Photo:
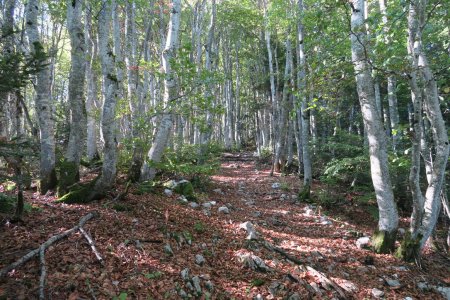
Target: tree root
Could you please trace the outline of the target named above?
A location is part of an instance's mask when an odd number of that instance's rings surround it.
[[[82,217],[77,225],[72,228],[61,233],[53,236],[43,243],[37,248],[29,252],[25,255],[13,263],[7,266],[0,270],[0,277],[4,277],[11,271],[16,268],[21,266],[39,254],[40,266],[39,295],[39,299],[45,299],[45,285],[47,270],[45,259],[45,252],[51,245],[77,231],[80,231],[88,241],[88,242],[96,256],[99,261],[103,264],[103,260],[95,247],[94,243],[92,239],[89,235],[82,227],[88,221],[93,218],[98,216],[98,212],[91,212],[86,215]]]

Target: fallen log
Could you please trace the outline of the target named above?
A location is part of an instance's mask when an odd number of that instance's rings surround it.
[[[0,277],[4,277],[11,271],[24,264],[30,260],[41,252],[45,252],[47,248],[56,242],[62,239],[79,230],[86,222],[95,217],[98,216],[98,212],[91,212],[81,218],[79,222],[76,226],[57,235],[55,235],[50,238],[39,247],[31,251],[13,263],[7,266],[0,270]],[[42,277],[42,267],[41,269],[41,279]],[[42,258],[41,263],[42,265]],[[45,260],[44,263],[45,265]]]
[[[347,299],[347,297],[344,291],[333,281],[325,276],[324,274],[309,266],[305,266],[310,274],[318,278],[324,288],[328,287],[327,286],[331,287],[339,294],[339,298],[342,299]]]

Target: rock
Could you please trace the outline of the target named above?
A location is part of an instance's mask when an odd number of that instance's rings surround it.
[[[206,202],[201,205],[205,208],[206,208],[210,209],[212,206],[213,205],[209,202]]]
[[[218,203],[215,201],[209,201],[209,203],[213,206],[214,206]]]
[[[273,183],[271,187],[273,188],[271,189],[280,189],[281,188],[281,184],[279,183]]]
[[[327,221],[323,221],[319,224],[324,225],[332,225],[332,222],[329,220],[325,220]]]
[[[269,289],[269,293],[274,297],[278,295],[280,291],[282,291],[284,288],[283,284],[280,283],[276,281],[271,283],[268,289]]]
[[[295,293],[291,295],[288,297],[288,300],[300,300],[302,299],[298,293]]]
[[[170,189],[164,189],[164,191],[165,195],[169,197],[173,195],[173,191]]]
[[[251,206],[255,205],[255,202],[252,200],[246,200],[245,203],[247,206]]]
[[[178,293],[181,298],[183,299],[188,298],[188,294],[182,289],[180,289]]]
[[[170,180],[168,181],[164,183],[163,182],[163,186],[169,189],[173,189],[177,184],[178,183],[174,180]]]
[[[398,233],[399,237],[403,237],[405,235],[406,231],[404,228],[398,228],[397,235]]]
[[[291,199],[295,201],[298,200],[298,195],[294,194],[295,195],[291,195]]]
[[[209,280],[205,282],[205,285],[206,289],[210,290],[208,291],[213,291],[214,287],[213,283]]]
[[[280,200],[284,201],[283,200],[289,199],[287,195],[285,194],[281,194],[280,199]]]
[[[192,208],[194,208],[194,209],[199,207],[199,204],[195,202],[189,202],[189,206]]]
[[[215,189],[214,188],[213,192],[223,195],[225,193],[219,188]]]
[[[264,262],[261,258],[255,255],[246,253],[247,254],[242,254],[238,255],[239,260],[244,264],[244,266],[256,271],[265,272],[271,271],[270,270],[270,269]]]
[[[264,299],[262,295],[260,294],[258,294],[252,299],[257,300],[263,300]]]
[[[305,212],[304,215],[307,216],[311,216],[315,213],[314,212],[312,209],[308,208],[304,210],[306,211]]]
[[[352,282],[348,280],[343,279],[339,280],[341,281],[338,285],[346,291],[350,293],[354,293],[358,291],[358,287]]]
[[[397,280],[389,279],[387,279],[385,280],[387,284],[391,287],[400,287],[401,285],[399,281]]]
[[[418,288],[423,291],[426,291],[430,289],[429,285],[425,282],[418,282],[417,285]]]
[[[356,246],[360,249],[367,248],[369,246],[370,242],[370,237],[363,237],[359,238],[356,242]]]
[[[177,200],[181,202],[183,204],[187,204],[188,202],[188,201],[185,196],[181,195],[183,196],[178,197]]]
[[[252,217],[257,218],[261,216],[263,214],[259,211],[255,211],[251,213]]]
[[[189,290],[193,291],[194,289],[193,284],[192,286],[191,282],[187,282],[186,285],[186,286]]]
[[[210,217],[211,215],[211,210],[209,209],[203,209],[203,214],[206,216]]]
[[[178,182],[175,183],[177,184],[173,187],[173,191],[181,195],[184,195],[187,199],[191,201],[195,201],[197,199],[196,198],[194,194],[194,190],[191,182],[190,182],[186,180],[182,180]]]
[[[446,300],[450,300],[450,287],[435,286],[435,288],[434,286],[435,291],[439,292]]]
[[[219,213],[228,214],[229,214],[229,211],[228,207],[224,206],[220,207],[219,206],[218,211]]]
[[[371,292],[372,294],[375,298],[379,298],[383,297],[385,293],[382,291],[376,288],[373,288]]]
[[[244,229],[245,230],[248,232],[253,231],[255,230],[253,224],[251,222],[247,221],[245,222],[240,224],[239,227],[240,229]]]
[[[409,269],[407,267],[403,266],[393,266],[392,268],[397,271],[409,271]]]
[[[205,263],[205,259],[204,258],[201,254],[197,254],[195,257],[195,262],[196,264],[201,266]]]
[[[202,291],[200,283],[200,278],[197,276],[193,276],[191,280],[197,293],[200,294],[201,294]]]
[[[413,300],[413,298],[408,296],[404,298],[402,299],[404,300]]]
[[[190,277],[189,279],[189,268],[186,268],[181,271],[181,276],[184,281],[189,281]]]
[[[170,245],[168,244],[167,243],[164,247],[164,252],[167,254],[172,256],[174,253]]]

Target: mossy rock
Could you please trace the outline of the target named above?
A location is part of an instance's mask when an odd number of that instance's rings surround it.
[[[91,195],[97,179],[94,180],[87,184],[79,184],[77,185],[71,190],[56,201],[57,202],[69,204],[82,204],[89,203],[92,199]]]
[[[67,189],[74,184],[79,181],[79,170],[77,164],[74,162],[70,162],[66,160],[63,160],[63,161],[59,163],[59,175],[58,188],[57,195],[60,196],[65,195],[68,191]]]
[[[197,199],[194,194],[194,189],[192,183],[186,180],[181,180],[183,181],[178,182],[174,188],[173,189],[174,192],[178,194],[183,195],[185,196],[187,200],[192,201],[196,201]]]
[[[413,238],[410,232],[406,232],[403,240],[400,245],[395,254],[396,257],[408,262],[413,262],[419,259],[420,257],[420,243],[423,235],[419,234],[416,238]]]
[[[377,230],[373,235],[371,241],[373,248],[374,252],[381,254],[381,253],[386,254],[392,253],[395,248],[395,244],[397,233],[396,229],[395,231],[390,233],[386,231],[379,231]]]

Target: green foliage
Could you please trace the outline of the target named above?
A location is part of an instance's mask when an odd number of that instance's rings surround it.
[[[332,159],[326,166],[322,179],[327,182],[333,182],[349,184],[354,180],[358,179],[363,182],[367,183],[371,183],[370,178],[370,167],[369,158],[367,154],[354,157],[348,157],[337,159]]]
[[[194,229],[197,233],[201,233],[205,232],[206,228],[205,230],[205,225],[200,221],[199,221],[194,224]]]
[[[195,201],[196,199],[195,195],[194,194],[194,189],[192,183],[188,181],[182,181],[184,182],[179,182],[174,188],[173,190],[174,192],[185,196],[187,200],[191,201]]]
[[[124,292],[121,292],[118,296],[114,296],[113,299],[114,300],[127,300],[128,298],[128,293]]]
[[[144,278],[151,279],[158,279],[162,277],[164,273],[160,271],[156,271],[154,272],[144,273],[142,274],[146,277]]]
[[[323,208],[326,209],[331,209],[338,201],[337,196],[332,194],[330,190],[328,189],[324,189],[326,190],[319,190],[317,194],[317,198],[316,198],[315,202]]]
[[[135,192],[133,193],[137,195],[142,195],[155,192],[156,184],[155,182],[144,181],[144,182],[139,183]]]
[[[254,287],[258,287],[264,285],[266,281],[263,279],[258,278],[253,280],[252,279],[251,286]]]
[[[15,196],[9,195],[4,193],[0,193],[0,213],[2,213],[9,214],[14,212],[15,205],[17,200]]]

